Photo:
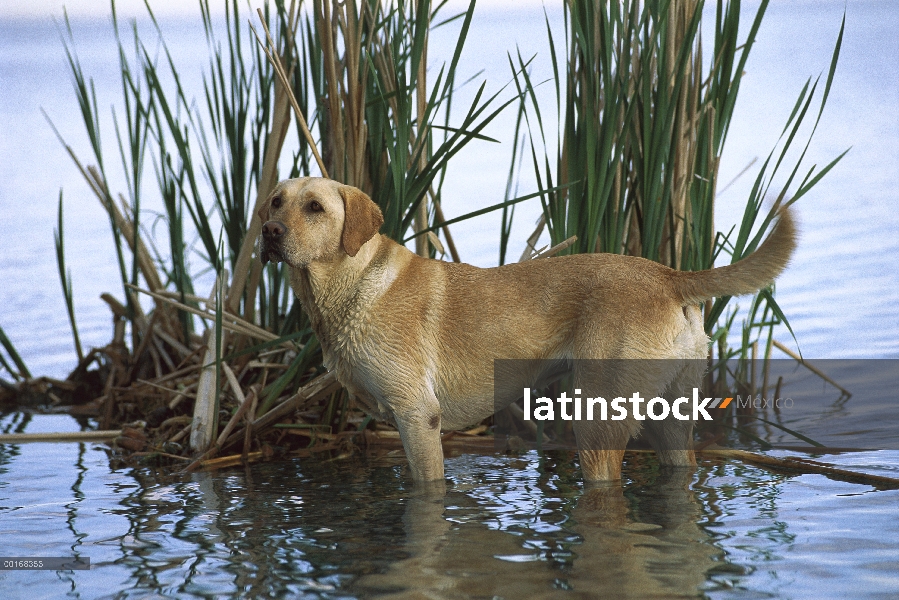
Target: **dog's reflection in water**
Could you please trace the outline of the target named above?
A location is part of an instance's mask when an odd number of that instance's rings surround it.
[[[480,523],[449,521],[444,509],[456,503],[475,504],[470,496],[446,489],[442,483],[416,487],[416,495],[408,500],[403,520],[409,558],[393,564],[387,573],[367,576],[357,581],[360,590],[399,598],[414,597],[462,598],[469,597],[539,598],[698,596],[709,569],[720,561],[721,551],[712,545],[709,535],[698,526],[702,510],[689,489],[693,469],[672,468],[659,472],[655,481],[646,483],[650,494],[631,499],[619,482],[590,486],[579,498],[563,528],[571,532],[570,556],[547,561],[546,553],[523,545],[531,537],[540,537],[539,533],[530,536],[497,530]]]

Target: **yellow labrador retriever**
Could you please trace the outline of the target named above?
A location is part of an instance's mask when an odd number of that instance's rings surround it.
[[[259,253],[262,263],[284,261],[289,267],[292,288],[300,300],[321,343],[325,363],[347,390],[372,413],[393,422],[398,428],[415,481],[443,480],[444,466],[440,432],[469,426],[494,413],[494,359],[520,359],[564,362],[576,359],[705,359],[709,347],[697,305],[713,297],[753,293],[773,280],[785,267],[795,245],[795,230],[789,212],[782,210],[776,228],[755,253],[732,265],[700,272],[681,272],[645,259],[611,254],[577,255],[535,260],[490,269],[423,258],[377,232],[384,220],[377,205],[363,191],[324,178],[300,178],[280,182],[259,211],[263,225]],[[585,480],[619,480],[625,443],[642,429],[665,465],[694,466],[691,421],[642,421],[629,420],[574,423]],[[646,395],[694,384],[702,373],[686,368],[651,383],[658,389],[642,389]],[[523,386],[534,384],[535,374],[520,373]],[[641,390],[640,374],[635,372],[634,389]]]

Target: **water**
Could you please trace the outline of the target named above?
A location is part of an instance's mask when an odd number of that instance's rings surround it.
[[[635,454],[626,461],[623,485],[584,491],[573,454],[450,457],[447,462],[448,485],[445,496],[413,488],[398,459],[384,456],[324,462],[291,460],[183,477],[144,468],[112,469],[105,448],[90,444],[6,445],[0,457],[0,538],[6,555],[90,557],[91,570],[66,572],[0,571],[0,588],[6,598],[57,598],[67,594],[83,598],[394,597],[622,597],[799,598],[888,597],[899,589],[899,522],[895,517],[899,491],[883,491],[813,475],[785,476],[736,463],[702,462],[696,473],[660,473],[651,458]],[[871,453],[828,457],[834,463],[863,468]],[[873,460],[899,462],[899,452],[880,453]]]
[[[622,488],[583,491],[572,455],[460,456],[447,460],[448,492],[435,498],[412,489],[400,459],[388,457],[319,462],[286,461],[187,477],[141,468],[117,468],[99,444],[0,445],[0,541],[5,555],[89,556],[91,571],[59,572],[0,571],[2,597],[331,597],[432,595],[438,597],[648,597],[894,597],[899,591],[899,526],[895,516],[899,493],[807,475],[784,476],[736,463],[703,462],[694,475],[659,474],[651,459],[629,458]],[[848,14],[840,67],[807,161],[820,167],[851,145],[851,152],[798,207],[803,231],[797,256],[778,284],[778,297],[807,358],[899,358],[899,210],[899,73],[899,14],[892,2],[871,0],[796,2],[773,1],[749,63],[721,169],[722,184],[771,150],[806,78],[826,71],[844,7]],[[83,159],[89,155],[57,30],[49,20],[0,20],[0,323],[34,373],[64,376],[74,367],[74,354],[58,280],[52,238],[59,188],[64,188],[67,256],[73,279],[77,316],[84,346],[103,346],[111,339],[111,317],[99,293],[121,294],[107,218],[38,111],[42,106]],[[492,92],[509,79],[504,53],[520,43],[524,57],[539,51],[533,78],[549,77],[541,8],[516,5],[516,9],[479,9],[460,68],[471,74],[483,68]],[[472,145],[450,168],[445,208],[448,218],[500,200],[504,190],[514,116],[510,113],[484,132],[504,143]],[[109,108],[120,92],[109,24],[98,20],[75,22],[77,46],[84,70],[95,78],[112,189],[122,189]],[[190,89],[197,89],[205,44],[196,22],[166,21],[162,25]],[[454,230],[464,260],[483,266],[497,263],[498,215],[478,218]],[[837,466],[897,476],[899,452],[881,451],[827,456]],[[717,216],[721,230],[737,219],[756,171],[752,170],[722,195]],[[69,417],[41,415],[28,422],[26,431],[75,431],[85,425]],[[540,209],[526,205],[519,209],[511,252],[517,255]],[[435,56],[450,46],[449,34],[435,33],[431,43]],[[24,417],[21,413],[1,417],[3,431]]]

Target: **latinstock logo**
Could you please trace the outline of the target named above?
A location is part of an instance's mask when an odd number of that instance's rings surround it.
[[[857,450],[899,450],[896,398],[899,387],[899,359],[836,359],[805,361],[773,358],[755,365],[735,359],[710,364],[707,360],[618,359],[538,360],[498,360],[494,362],[494,433],[503,450],[508,439],[516,438],[524,444],[546,448],[575,448],[577,436],[596,449],[628,448],[623,432],[627,432],[633,444],[651,443],[661,437],[679,435],[685,451],[693,448],[696,436],[722,437],[721,445],[753,447],[760,442],[777,448],[806,447]],[[681,435],[691,427],[698,431],[697,436]]]
[[[581,389],[576,388],[572,397],[563,391],[555,400],[545,396],[532,399],[533,394],[531,388],[523,388],[523,413],[525,421],[554,421],[557,417],[564,421],[624,420],[630,418],[640,421],[648,419],[661,421],[670,418],[685,421],[714,420],[708,410],[728,408],[733,397],[721,398],[702,397],[699,388],[694,387],[691,397],[682,396],[670,401],[662,397],[642,398],[638,391],[627,397],[619,396],[608,400],[600,396],[583,398]],[[751,403],[753,399],[747,398],[744,402]],[[738,396],[738,404],[743,400]]]

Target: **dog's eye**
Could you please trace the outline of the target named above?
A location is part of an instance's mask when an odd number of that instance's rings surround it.
[[[313,212],[322,212],[325,210],[324,209],[321,204],[317,201],[312,201],[309,205],[309,210]]]
[[[276,196],[272,198],[271,203],[272,208],[276,209],[281,207],[282,203],[282,199],[280,196]]]

